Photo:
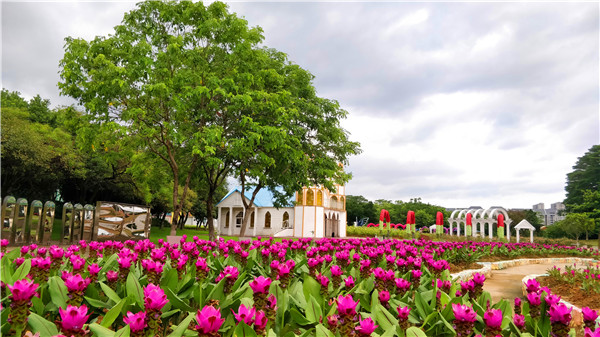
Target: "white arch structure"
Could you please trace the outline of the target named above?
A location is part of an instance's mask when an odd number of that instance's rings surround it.
[[[506,237],[510,242],[510,225],[512,221],[509,217],[507,211],[502,207],[493,207],[486,209],[478,208],[458,209],[453,211],[448,221],[450,228],[449,234],[454,236],[454,228],[456,225],[457,231],[456,236],[461,236],[461,224],[464,229],[463,235],[467,237],[466,224],[466,220],[467,214],[472,214],[473,236],[478,236],[479,233],[485,233],[485,225],[487,224],[488,228],[489,238],[493,239],[493,225],[497,223],[497,218],[499,214],[504,214],[504,222],[506,233]]]

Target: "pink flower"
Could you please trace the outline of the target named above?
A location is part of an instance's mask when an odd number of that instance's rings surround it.
[[[359,318],[359,324],[355,329],[361,337],[362,336],[370,336],[375,330],[378,327],[370,317],[368,318],[363,320]]]
[[[236,313],[231,309],[233,313],[235,318],[240,322],[244,322],[248,325],[252,325],[253,323],[253,319],[256,312],[255,308],[253,307],[248,308],[243,304],[241,304],[238,309],[238,313]]]
[[[405,291],[409,289],[411,285],[410,282],[402,278],[396,278],[395,281],[396,287],[403,291]]]
[[[483,285],[486,278],[484,274],[478,273],[474,273],[473,276],[473,281],[475,284],[476,285]]]
[[[586,327],[584,331],[584,337],[600,337],[600,327],[599,327],[593,331],[592,330],[592,329]]]
[[[420,279],[420,278],[422,274],[423,273],[419,270],[411,270],[411,279],[415,280]]]
[[[9,240],[5,239],[1,239],[3,240],[0,240],[0,247],[7,247],[9,243]]]
[[[127,269],[131,268],[132,260],[128,255],[127,257],[123,256],[125,257],[119,257],[117,260],[120,268]]]
[[[19,257],[15,259],[14,262],[16,266],[21,266],[25,261],[26,260],[22,257]]]
[[[90,315],[86,315],[88,310],[88,309],[84,304],[79,307],[68,305],[65,311],[59,307],[59,313],[61,317],[60,322],[63,331],[68,335],[73,332],[73,333],[80,332],[83,328],[83,326],[87,321]]]
[[[8,284],[8,287],[11,292],[11,302],[29,302],[33,296],[39,296],[37,292],[39,285],[33,282],[32,280],[23,279],[15,282],[12,286]]]
[[[563,303],[559,303],[559,304],[551,306],[548,312],[550,319],[551,323],[560,323],[564,325],[569,325],[572,318],[571,313],[573,307],[568,307]]]
[[[408,320],[411,309],[409,306],[404,307],[398,306],[397,308],[399,321],[400,320],[404,321]]]
[[[516,307],[520,307],[521,305],[521,299],[517,297],[514,300],[514,306]]]
[[[534,292],[530,292],[527,296],[527,299],[531,305],[537,306],[541,305],[541,297],[539,294]]]
[[[237,268],[233,266],[226,266],[222,272],[219,275],[216,280],[216,282],[218,282],[224,278],[226,278],[230,280],[234,280],[238,278],[239,274],[239,272]]]
[[[71,275],[73,274],[68,274],[64,280],[66,286],[69,292],[74,292],[81,293],[85,292],[86,288],[90,284],[91,280],[91,279],[88,278],[84,279],[83,278],[80,274]]]
[[[549,307],[550,307],[560,302],[561,297],[553,294],[548,294],[550,295],[546,296],[545,300]]]
[[[268,293],[269,289],[270,286],[272,282],[270,278],[267,277],[261,276],[256,277],[253,281],[252,280],[249,284],[252,289],[254,293]]]
[[[513,322],[517,328],[521,329],[524,328],[525,324],[525,318],[524,316],[520,314],[516,314],[513,318]]]
[[[499,309],[490,309],[484,313],[484,319],[486,326],[492,328],[497,329],[501,329],[501,328],[503,317],[502,311]]]
[[[332,276],[339,276],[343,275],[343,271],[340,266],[336,265],[335,265],[331,267],[331,270]]]
[[[94,276],[99,274],[98,273],[102,270],[101,269],[98,265],[98,264],[95,263],[88,265],[88,269],[90,276]]]
[[[111,282],[115,282],[118,278],[118,273],[115,271],[109,270],[111,271],[107,271],[106,276],[108,281]]]
[[[267,298],[268,306],[268,307],[274,311],[277,309],[277,298],[272,294]]]
[[[260,310],[258,310],[255,315],[254,326],[255,324],[255,329],[261,331],[265,330],[268,320],[268,319],[264,311]]]
[[[353,288],[355,286],[355,282],[352,276],[348,276],[348,277],[344,279],[345,287],[348,288]]]
[[[330,281],[329,278],[321,274],[320,274],[316,276],[317,280],[320,284],[322,288],[327,288],[329,284]]]
[[[534,279],[529,279],[526,283],[526,289],[528,293],[537,292],[540,290],[540,285],[538,281]]]
[[[384,290],[382,290],[379,294],[379,298],[380,302],[385,303],[387,303],[390,299],[390,293],[388,291]]]
[[[289,275],[291,272],[291,268],[286,264],[280,264],[278,268],[278,273],[279,277],[283,277]]]
[[[135,332],[134,333],[142,331],[146,328],[147,324],[146,319],[146,312],[143,311],[136,314],[132,314],[134,313],[128,311],[125,317],[123,317],[123,322],[128,325],[130,326],[131,332]]]
[[[202,310],[198,310],[196,317],[197,324],[196,329],[202,333],[207,335],[216,334],[221,327],[225,320],[226,319],[221,318],[221,314],[220,310],[215,308],[211,306],[205,306]]]
[[[595,310],[593,310],[588,307],[583,307],[582,310],[583,317],[584,321],[593,322],[598,318],[598,312]]]
[[[353,296],[349,294],[345,296],[340,295],[337,299],[338,311],[341,316],[355,316],[356,314],[356,308],[358,304],[358,302],[354,301]]]
[[[475,322],[476,320],[477,315],[473,308],[466,305],[462,305],[454,303],[452,306],[453,312],[456,320],[464,322]]]
[[[153,311],[160,311],[169,301],[165,293],[160,287],[150,283],[144,289],[144,293],[145,309]]]

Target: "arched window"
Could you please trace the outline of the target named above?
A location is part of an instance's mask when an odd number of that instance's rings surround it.
[[[271,228],[271,216],[270,212],[267,212],[265,215],[264,229],[265,228]]]
[[[340,209],[345,209],[345,199],[346,198],[342,197],[340,199]]]
[[[236,227],[239,228],[241,227],[243,220],[243,212],[241,211],[237,213],[236,218]]]
[[[289,228],[289,215],[287,211],[285,213],[284,211],[283,218],[283,223],[282,227],[285,228]]]
[[[313,204],[314,206],[314,191],[312,189],[308,189],[307,194],[306,201],[306,205],[312,206]]]
[[[317,206],[323,206],[323,195],[322,191],[319,190],[317,193]]]
[[[331,199],[331,201],[330,208],[335,209],[339,208],[338,207],[338,201],[336,196],[333,196]]]
[[[253,211],[250,215],[250,228],[254,228],[255,225],[254,220],[254,213]]]
[[[227,211],[225,215],[225,228],[228,228],[230,224],[229,221],[230,223],[229,216],[229,211]]]
[[[302,205],[303,201],[303,192],[302,190],[297,192],[296,203],[298,205]]]

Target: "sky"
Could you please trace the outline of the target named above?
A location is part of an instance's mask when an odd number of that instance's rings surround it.
[[[289,60],[310,71],[315,77],[313,82],[319,96],[337,100],[349,116],[341,124],[350,134],[350,139],[361,143],[362,153],[351,158],[346,167],[354,176],[346,186],[346,195],[363,195],[366,199],[408,200],[416,197],[427,203],[456,208],[473,206],[523,208],[542,202],[547,205],[564,200],[566,177],[579,157],[600,141],[599,101],[600,91],[599,3],[529,3],[367,2],[230,2],[230,10],[245,18],[251,26],[261,26],[264,32],[264,45],[288,53]],[[126,12],[135,8],[135,2],[2,2],[2,87],[20,93],[28,99],[38,94],[51,100],[53,106],[74,104],[71,98],[58,95],[59,62],[63,55],[64,38],[68,36],[89,39],[110,34]]]

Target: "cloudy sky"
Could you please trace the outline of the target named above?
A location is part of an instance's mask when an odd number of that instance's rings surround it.
[[[488,206],[497,205],[513,208],[529,208],[538,202],[551,203],[564,200],[566,175],[575,163],[591,146],[600,143],[599,98],[599,3],[475,3],[355,2],[236,2],[230,4],[231,10],[246,18],[250,25],[263,27],[266,45],[287,53],[290,59],[315,74],[314,84],[321,96],[338,100],[350,116],[342,124],[362,146],[363,153],[351,159],[348,168],[355,176],[347,186],[347,194],[362,195],[369,199],[406,200],[420,196],[423,201],[448,207]],[[135,7],[134,2],[2,2],[2,87],[18,91],[28,98],[37,94],[50,99],[53,105],[74,103],[69,98],[60,96],[57,87],[59,66],[65,36],[87,38],[110,34],[125,12]]]

